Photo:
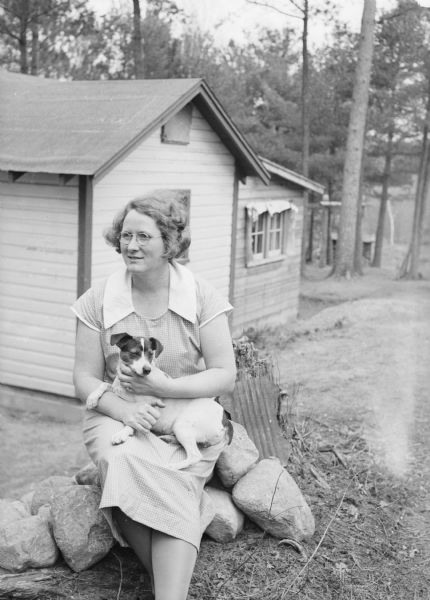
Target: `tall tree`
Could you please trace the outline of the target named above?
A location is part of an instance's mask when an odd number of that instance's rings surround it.
[[[143,47],[141,23],[142,18],[141,17],[140,0],[133,0],[133,41],[132,41],[134,61],[134,74],[136,79],[144,79],[144,62]]]
[[[419,278],[419,265],[420,253],[424,224],[424,219],[427,202],[428,204],[430,193],[430,59],[427,54],[426,60],[427,72],[426,82],[427,84],[427,97],[426,114],[423,127],[421,155],[415,199],[414,211],[411,237],[408,249],[399,271],[399,277],[403,278],[414,279]]]
[[[301,153],[301,172],[307,177],[309,173],[310,133],[310,112],[309,107],[310,103],[309,90],[309,61],[308,40],[309,18],[309,0],[287,0],[290,6],[297,11],[296,13],[286,12],[274,4],[257,0],[247,0],[249,3],[267,7],[280,13],[288,17],[297,18],[303,20],[302,35],[302,51],[301,116],[302,144]],[[303,217],[301,263],[301,270],[303,274],[306,261],[306,256],[308,241],[308,192],[305,190],[303,200]]]
[[[311,127],[312,135],[311,139],[310,170],[311,177],[324,184],[331,200],[340,201],[341,197],[342,173],[347,136],[349,116],[352,97],[358,45],[358,36],[348,31],[344,25],[336,24],[332,39],[329,45],[322,47],[312,62],[314,73],[311,79]]]
[[[10,69],[26,73],[30,71],[32,75],[42,74],[53,77],[73,77],[72,70],[79,70],[79,65],[84,64],[91,54],[89,50],[94,39],[95,29],[95,14],[87,5],[86,0],[0,0],[0,32],[4,33],[3,41],[9,51],[0,54],[0,63]]]
[[[421,22],[419,5],[413,0],[400,0],[395,8],[383,14],[377,27],[372,82],[370,121],[374,133],[370,151],[373,155],[378,154],[383,158],[383,169],[380,176],[381,184],[381,194],[374,255],[372,266],[381,267],[386,214],[389,195],[389,187],[392,180],[392,166],[406,139],[417,134],[413,119],[413,110],[414,97],[421,94],[421,75],[419,67],[425,46],[424,41],[424,30]]]
[[[38,70],[38,60],[39,44],[38,33],[41,22],[49,20],[54,21],[61,15],[68,13],[75,8],[79,10],[85,2],[65,0],[0,0],[0,32],[10,44],[18,50],[20,73],[29,73],[29,62],[31,66],[31,73],[36,74]]]
[[[359,48],[348,134],[343,177],[340,223],[334,274],[338,276],[349,277],[356,273],[355,264],[356,232],[358,213],[361,207],[360,191],[361,175],[365,133],[374,40],[376,0],[364,0],[364,4]]]

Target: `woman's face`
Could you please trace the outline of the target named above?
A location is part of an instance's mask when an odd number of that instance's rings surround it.
[[[164,245],[161,233],[154,220],[150,217],[140,213],[135,210],[131,210],[124,219],[121,234],[120,244],[121,254],[129,272],[137,274],[159,269],[166,264],[167,259],[163,257],[164,251]]]

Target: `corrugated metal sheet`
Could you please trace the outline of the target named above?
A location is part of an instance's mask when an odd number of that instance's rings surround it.
[[[260,453],[260,458],[267,458],[271,456],[277,456],[283,465],[287,464],[290,454],[290,444],[284,436],[277,419],[279,394],[280,388],[273,380],[272,376],[268,374],[254,376],[248,373],[241,373],[239,379],[236,384],[232,399],[222,403],[231,415],[232,420],[244,426],[249,437],[253,441]]]

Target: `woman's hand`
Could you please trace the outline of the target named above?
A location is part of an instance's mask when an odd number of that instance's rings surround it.
[[[123,415],[122,420],[124,424],[129,426],[134,430],[146,433],[150,431],[160,416],[160,412],[159,408],[163,408],[165,405],[159,398],[152,398],[145,402],[130,403]]]
[[[169,384],[172,380],[168,377],[159,369],[153,366],[150,373],[147,375],[139,375],[131,369],[122,363],[120,366],[120,371],[118,376],[122,384],[127,391],[137,395],[161,397],[169,397]]]

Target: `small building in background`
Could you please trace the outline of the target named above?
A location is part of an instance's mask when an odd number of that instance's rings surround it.
[[[255,176],[249,176],[244,184],[239,184],[238,204],[237,209],[234,260],[232,264],[231,285],[234,308],[234,328],[236,333],[251,327],[257,328],[267,325],[280,325],[296,318],[298,310],[300,279],[300,269],[303,220],[303,197],[304,191],[320,196],[324,190],[323,186],[301,175],[264,158],[260,157],[261,162],[271,176],[270,185],[265,185],[261,179]]]
[[[69,307],[91,284],[108,276],[123,260],[103,239],[102,233],[126,202],[153,189],[173,189],[188,208],[192,240],[186,266],[215,285],[235,306],[231,324],[234,337],[251,327],[282,323],[296,316],[298,304],[303,191],[323,192],[322,186],[256,155],[205,82],[201,79],[62,82],[0,71],[0,280],[1,333],[0,360],[0,381],[4,391],[19,388],[73,398],[72,374],[76,320]]]

